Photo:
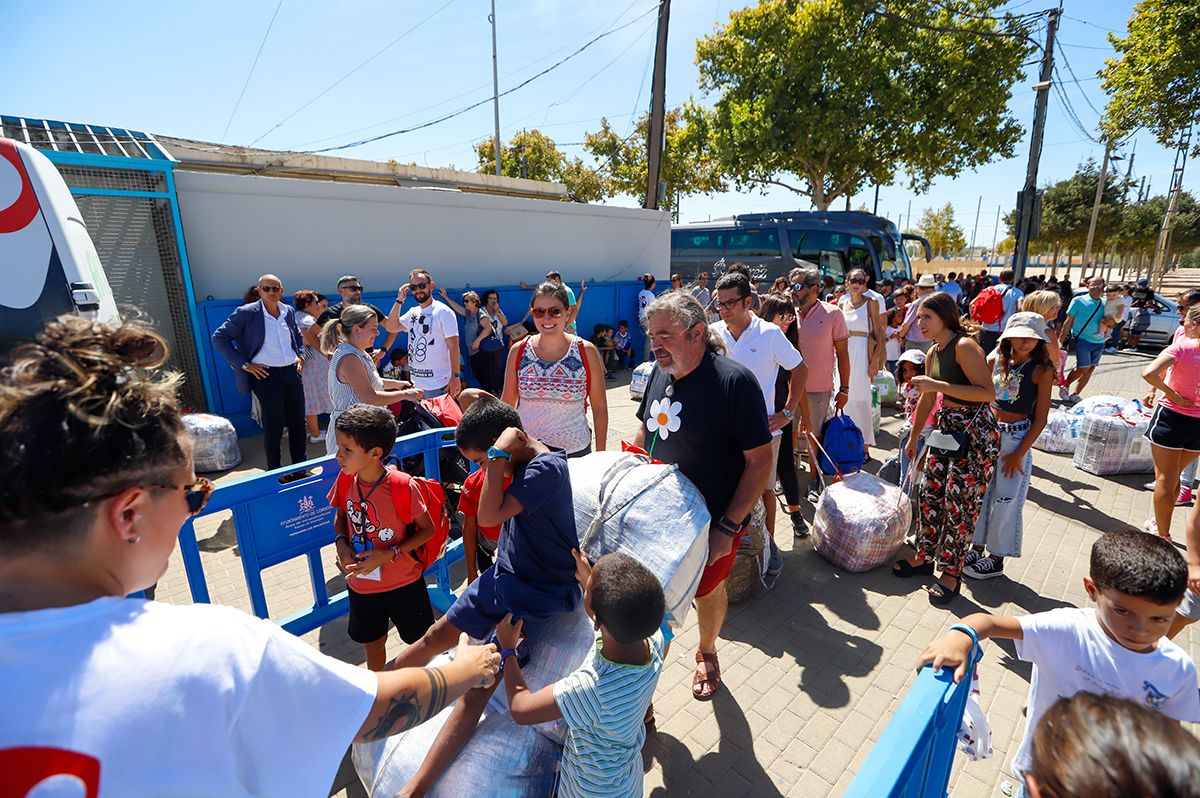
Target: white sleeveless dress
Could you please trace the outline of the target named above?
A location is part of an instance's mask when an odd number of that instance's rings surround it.
[[[850,333],[848,344],[850,366],[849,397],[843,412],[850,417],[859,428],[867,445],[875,445],[875,440],[872,423],[872,398],[869,356],[870,330],[869,301],[865,301],[858,309],[853,308],[849,299],[845,297],[839,305]]]

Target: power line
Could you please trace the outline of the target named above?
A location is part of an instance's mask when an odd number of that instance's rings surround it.
[[[1109,28],[1078,18],[1071,17],[1064,14],[1063,16],[1067,19],[1112,33],[1119,33],[1116,29]]]
[[[934,25],[916,20],[888,11],[882,6],[868,0],[863,0],[862,4],[870,11],[886,18],[901,22],[917,28],[943,33],[960,33],[980,36],[986,38],[1015,38],[1027,41],[1040,48],[1041,46],[1020,23],[1026,18],[1033,18],[1041,16],[1042,12],[1004,19],[992,17],[986,18],[996,23],[1009,23],[1016,22],[1021,31],[987,31],[968,28]]]
[[[1058,45],[1075,49],[1095,50],[1098,51],[1114,52],[1114,48],[1111,46],[1093,46],[1070,43],[1059,41]]]
[[[290,150],[299,150],[312,145],[340,139],[362,132],[378,128],[403,120],[409,119],[427,111],[444,106],[454,101],[473,94],[481,89],[490,88],[490,81],[418,109],[408,111],[403,114],[353,129],[311,140],[286,148]],[[568,49],[576,43],[585,39],[590,34],[585,34],[531,61],[525,63],[500,76],[504,79],[508,78],[547,60],[556,54]],[[606,29],[617,23],[640,0],[632,0],[625,8],[601,29]]]
[[[1099,117],[1103,118],[1103,113],[1097,109],[1081,86],[1079,79],[1074,72],[1069,60],[1064,52],[1057,51],[1077,87],[1082,95],[1085,101],[1092,110]]]
[[[396,38],[328,86],[279,122],[251,142],[252,146],[286,123],[344,81],[425,24],[458,0],[448,0],[444,4]]]
[[[340,145],[307,151],[310,155],[347,149],[427,128],[462,115],[493,100],[492,96],[488,97],[458,110],[429,121],[414,126],[385,133]],[[526,86],[580,54],[597,42],[632,25],[657,9],[652,8],[637,17],[618,27],[594,37],[582,46],[552,65],[510,88],[499,93],[500,97],[506,96]]]
[[[271,18],[240,92],[237,100],[232,110],[224,130],[221,136],[221,140],[224,141],[227,135],[232,122],[239,107],[266,43],[276,18],[282,5],[283,0],[279,0],[275,10]]]

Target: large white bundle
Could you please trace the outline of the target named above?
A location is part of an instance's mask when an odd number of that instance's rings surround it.
[[[898,390],[895,377],[890,371],[882,368],[872,379],[872,383],[878,390],[878,394],[881,402],[891,404],[896,402],[898,397]]]
[[[194,442],[193,455],[193,467],[196,472],[211,472],[229,469],[239,464],[242,458],[237,443],[237,435],[233,425],[228,419],[214,415],[199,413],[190,413],[183,416],[184,424],[191,434]]]
[[[767,575],[769,556],[764,502],[760,498],[754,506],[747,531],[739,542],[733,566],[725,582],[727,596],[729,603],[738,603],[756,596],[761,589],[768,586]]]
[[[814,516],[813,537],[815,550],[832,563],[850,572],[868,571],[891,560],[907,533],[911,522],[911,504],[907,496],[898,488],[867,472],[860,471],[849,475],[839,482],[830,485],[823,491]]]
[[[1043,451],[1055,453],[1073,454],[1076,450],[1079,442],[1080,426],[1083,418],[1073,413],[1056,410],[1048,414],[1046,425],[1032,446]]]
[[[654,365],[654,361],[648,361],[637,366],[632,373],[629,387],[631,398],[640,400],[644,394],[650,378]]]
[[[473,735],[427,795],[431,798],[459,798],[476,794],[499,798],[549,798],[552,793],[558,758],[567,731],[563,720],[535,726],[518,726],[507,710],[505,691],[501,686],[493,695]],[[453,708],[449,708],[422,725],[382,741],[353,746],[352,759],[358,775],[372,798],[393,798],[414,775]],[[529,664],[521,670],[529,689],[535,691],[555,682],[577,669],[594,652],[595,634],[590,620],[580,605],[574,612],[560,616],[548,629],[544,637],[531,648]]]
[[[675,466],[650,463],[645,457],[628,453],[604,451],[568,460],[578,534],[582,550],[594,561],[604,554],[620,550],[642,563],[662,581],[666,599],[667,619],[672,625],[681,624],[687,615],[707,559],[710,516],[703,498],[696,487]]]
[[[872,426],[873,434],[878,435],[881,428],[881,395],[879,386],[872,384]]]
[[[1081,420],[1079,444],[1073,458],[1073,465],[1087,472],[1098,475],[1145,473],[1153,472],[1154,468],[1150,443],[1145,434],[1149,426],[1150,416],[1144,413],[1138,412],[1114,416],[1085,415]]]
[[[1142,409],[1139,401],[1108,395],[1098,395],[1083,399],[1070,409],[1075,415],[1115,416],[1140,413]]]

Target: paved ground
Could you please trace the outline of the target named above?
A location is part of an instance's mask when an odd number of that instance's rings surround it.
[[[1033,481],[1025,511],[1025,556],[1007,561],[1005,578],[968,583],[949,612],[931,607],[917,581],[893,579],[883,568],[866,574],[842,573],[813,552],[809,542],[793,543],[789,521],[783,515],[776,537],[784,553],[784,572],[775,589],[732,608],[719,649],[726,687],[711,704],[693,701],[689,690],[697,632],[693,615],[673,649],[655,697],[659,728],[644,747],[646,795],[763,796],[818,798],[841,795],[912,682],[914,662],[923,646],[958,618],[977,611],[1022,615],[1066,605],[1087,606],[1082,582],[1090,546],[1102,531],[1139,528],[1151,512],[1150,494],[1139,487],[1149,476],[1097,477],[1073,468],[1069,457],[1035,451]],[[1029,666],[1017,661],[1011,643],[989,642],[981,669],[984,708],[993,729],[994,759],[956,766],[950,793],[958,798],[1000,795],[1010,758],[1023,731]],[[216,516],[202,520],[197,531],[214,602],[250,609],[230,522]],[[1137,398],[1145,392],[1139,372],[1150,357],[1145,353],[1105,356],[1087,394],[1108,393]],[[272,616],[279,617],[312,602],[307,572],[299,561],[272,568],[265,577]],[[304,637],[309,643],[342,660],[362,664],[361,650],[347,639],[344,619]],[[609,391],[610,443],[632,438],[635,407],[622,380]],[[158,590],[161,601],[190,602],[177,553]],[[894,450],[899,418],[885,410],[881,447]],[[248,457],[240,474],[262,462],[259,438],[244,445]],[[1179,510],[1171,527],[1175,541],[1182,541],[1185,511]],[[1195,654],[1195,635],[1186,632],[1178,641]],[[1177,281],[1200,285],[1200,275],[1181,275]],[[331,592],[343,589],[341,578],[329,578]],[[393,635],[390,652],[402,645]]]

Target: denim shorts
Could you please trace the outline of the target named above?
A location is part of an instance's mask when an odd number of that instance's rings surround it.
[[[1079,338],[1075,343],[1076,368],[1092,368],[1099,364],[1105,344],[1105,342],[1094,343]]]

